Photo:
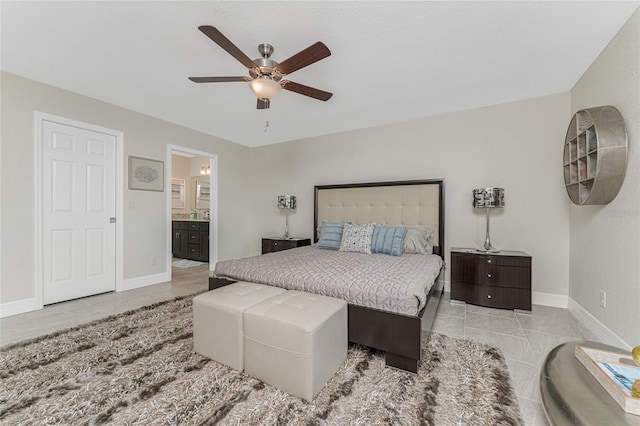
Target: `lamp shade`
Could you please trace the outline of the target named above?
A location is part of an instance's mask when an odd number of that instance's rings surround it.
[[[281,209],[295,209],[296,207],[296,196],[290,195],[282,195],[278,196],[278,208]]]
[[[270,101],[274,99],[277,96],[281,89],[281,85],[279,83],[268,77],[259,77],[250,81],[249,85],[251,89],[257,97],[259,99],[266,99]]]
[[[473,208],[500,208],[505,206],[504,197],[505,188],[481,188],[473,190]]]

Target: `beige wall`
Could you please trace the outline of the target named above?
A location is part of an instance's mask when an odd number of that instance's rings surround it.
[[[196,157],[192,157],[194,158],[190,158],[190,176],[192,177],[201,176],[201,168],[203,167],[207,167],[209,164],[209,160],[208,158]]]
[[[571,206],[570,251],[570,297],[632,347],[640,342],[640,165],[640,151],[637,144],[640,133],[640,10],[636,12],[573,88],[571,92],[571,111],[601,105],[612,105],[619,109],[626,122],[629,145],[627,170],[625,180],[617,197],[609,205],[597,206]],[[604,310],[599,304],[599,294],[602,289],[607,292],[607,306]]]
[[[243,168],[251,149],[227,141],[93,99],[7,73],[1,72],[1,161],[0,176],[1,217],[0,300],[2,304],[34,298],[34,155],[33,146],[34,110],[124,132],[124,156],[132,155],[167,161],[167,144],[175,144],[218,155],[219,165],[219,259],[244,256],[249,252],[248,247],[255,238],[249,226],[251,219],[248,201],[251,193],[250,180]],[[166,273],[169,269],[165,261],[168,251],[166,229],[170,212],[167,212],[166,192],[128,191],[126,175],[123,179],[124,204],[124,262],[124,280]],[[152,265],[152,257],[158,257],[158,265]]]
[[[252,201],[258,235],[252,249],[255,254],[259,251],[258,236],[279,235],[283,232],[285,219],[275,206],[278,194],[295,194],[298,198],[298,208],[290,218],[290,230],[295,235],[311,237],[313,225],[313,186],[320,184],[438,178],[446,179],[446,261],[450,247],[480,247],[485,240],[485,211],[476,211],[471,207],[472,189],[484,186],[503,186],[506,190],[506,207],[491,216],[491,239],[494,246],[504,249],[524,250],[533,256],[533,292],[560,295],[550,303],[565,301],[568,292],[569,226],[569,201],[564,189],[562,170],[562,148],[567,125],[570,119],[569,93],[555,95],[416,120],[258,148],[253,152],[260,186]]]

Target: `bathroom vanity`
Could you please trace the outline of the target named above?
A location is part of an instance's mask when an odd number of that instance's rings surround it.
[[[172,249],[173,257],[208,262],[209,260],[209,221],[205,220],[172,220]]]

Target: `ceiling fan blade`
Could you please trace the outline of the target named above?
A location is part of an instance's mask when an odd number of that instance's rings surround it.
[[[258,99],[257,102],[257,109],[268,109],[270,106],[270,101],[268,100]]]
[[[327,46],[319,41],[289,58],[278,64],[277,68],[283,75],[290,74],[300,69],[325,58],[331,55],[331,53]]]
[[[290,91],[300,94],[323,101],[327,101],[331,98],[333,94],[322,90],[307,86],[287,80],[284,80],[280,82],[283,88]]]
[[[197,28],[232,56],[244,65],[249,69],[255,68],[256,64],[215,27],[207,25],[204,25]]]
[[[189,77],[188,79],[196,83],[205,83],[226,82],[241,82],[250,81],[251,79],[250,77],[240,76],[234,76],[232,77]]]

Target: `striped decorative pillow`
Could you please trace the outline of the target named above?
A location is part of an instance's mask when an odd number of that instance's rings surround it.
[[[403,226],[396,227],[376,225],[373,231],[371,249],[372,253],[381,253],[395,256],[399,256],[402,254],[405,237],[407,233],[407,227]]]
[[[317,247],[321,249],[338,250],[341,244],[343,232],[344,225],[349,222],[337,222],[333,223],[329,222],[322,222],[321,226],[321,230],[320,239],[318,243]]]

